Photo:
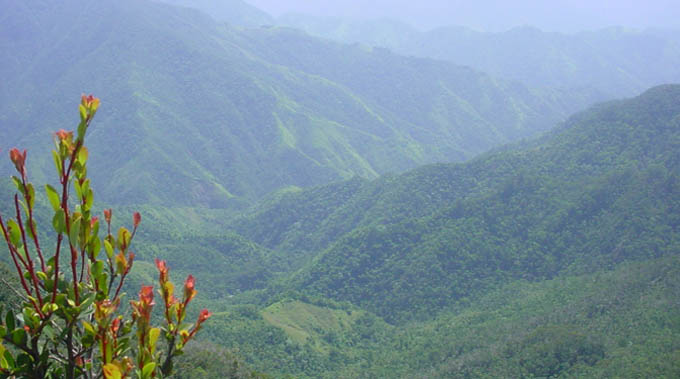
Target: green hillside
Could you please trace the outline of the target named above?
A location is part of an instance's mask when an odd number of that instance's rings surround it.
[[[234,221],[234,229],[249,239],[293,260],[291,275],[274,280],[267,290],[235,298],[236,302],[256,302],[247,319],[229,315],[216,329],[216,340],[239,339],[230,347],[242,346],[249,363],[273,373],[318,376],[422,377],[617,376],[675,376],[680,368],[674,363],[680,350],[677,261],[680,244],[680,85],[658,86],[635,98],[603,104],[576,115],[541,139],[502,149],[463,164],[435,165],[371,181],[357,179],[311,189],[281,191]],[[257,351],[255,342],[276,334],[264,351]],[[286,351],[294,359],[281,362]],[[242,330],[250,337],[238,339]],[[278,363],[267,363],[275,356]]]
[[[0,73],[7,81],[0,89],[0,121],[3,147],[24,146],[36,152],[49,150],[50,132],[73,125],[77,116],[69,111],[81,92],[96,93],[103,103],[90,139],[92,150],[99,152],[91,163],[100,198],[115,204],[151,204],[168,206],[239,207],[277,189],[292,185],[306,187],[358,176],[373,178],[386,172],[400,172],[428,162],[462,160],[500,144],[547,130],[566,115],[590,102],[590,98],[559,91],[536,90],[495,79],[471,69],[435,61],[402,57],[383,50],[372,50],[320,40],[288,29],[270,28],[243,29],[216,22],[199,12],[148,1],[105,1],[88,5],[72,0],[58,3],[32,1],[8,3],[0,17]],[[52,163],[33,159],[31,172],[44,178]]]
[[[630,43],[618,39],[634,38],[642,48],[630,55],[592,55],[606,75],[569,57],[591,51],[567,48],[554,57],[537,48],[536,74],[546,81],[531,88],[441,60],[401,56],[386,49],[336,43],[284,27],[259,27],[258,13],[240,1],[194,3],[199,9],[228,4],[214,19],[199,11],[166,4],[186,1],[108,0],[95,3],[28,0],[4,3],[0,19],[0,141],[0,213],[10,218],[13,190],[6,176],[12,169],[5,155],[12,146],[29,148],[28,171],[38,190],[35,215],[43,242],[53,236],[49,208],[41,189],[52,177],[50,133],[76,124],[75,105],[81,92],[93,92],[103,100],[87,141],[98,210],[114,207],[114,230],[139,210],[143,221],[132,245],[136,258],[123,303],[158,276],[153,257],[167,260],[175,282],[194,274],[198,293],[187,321],[205,307],[214,314],[177,364],[177,378],[264,377],[336,378],[529,377],[679,377],[680,369],[680,85],[658,85],[636,97],[599,104],[565,118],[598,97],[589,90],[554,90],[584,76],[563,77],[564,65],[594,72],[610,90],[626,92],[666,77],[675,58],[672,32],[611,32],[611,40],[597,33],[567,37],[522,29],[492,36],[510,47],[509,35],[521,42],[544,37],[546,45],[598,40],[616,50]],[[4,282],[13,276],[4,247],[0,245],[0,304],[17,301]],[[649,63],[658,76],[635,70],[661,48],[669,60]],[[398,38],[400,25],[392,25],[384,39]],[[649,35],[661,36],[657,44],[647,42]],[[540,71],[556,59],[553,72]]]
[[[542,280],[566,272],[586,272],[610,266],[625,260],[653,258],[673,253],[678,247],[678,139],[680,93],[679,86],[663,86],[651,90],[637,98],[602,105],[577,115],[539,141],[479,158],[467,164],[430,166],[395,177],[385,177],[372,182],[351,181],[300,192],[289,192],[255,209],[252,214],[234,222],[237,231],[265,247],[298,253],[301,259],[324,250],[288,284],[298,290],[356,303],[392,321],[417,318],[466,300],[484,290],[511,279]]]
[[[632,378],[647,377],[672,378],[680,374],[680,343],[680,308],[675,301],[680,289],[678,255],[644,262],[622,264],[613,270],[578,276],[566,276],[537,283],[520,280],[490,293],[460,312],[444,315],[431,322],[410,325],[394,333],[390,342],[384,340],[370,368],[364,369],[373,376],[490,378],[495,377],[610,377]],[[342,375],[360,377],[362,371],[354,370]]]
[[[313,35],[347,43],[361,43],[371,46],[386,47],[400,54],[439,59],[472,67],[499,77],[515,80],[533,87],[574,88],[589,88],[609,98],[633,95],[651,86],[680,80],[680,32],[671,30],[634,30],[620,27],[569,34],[546,32],[530,27],[517,27],[504,32],[480,32],[463,27],[441,27],[425,32],[419,31],[405,24],[389,20],[377,20],[363,21],[295,15],[287,15],[276,20],[279,24],[299,28]]]
[[[262,25],[270,25],[274,23],[274,19],[265,12],[253,6],[242,0],[157,0],[161,2],[173,5],[195,9],[209,15],[216,20],[222,22],[226,22],[232,25],[247,27],[254,27]]]

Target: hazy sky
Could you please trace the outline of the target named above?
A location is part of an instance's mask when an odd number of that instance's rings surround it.
[[[245,0],[275,16],[287,13],[304,13],[316,15],[331,15],[355,18],[391,18],[403,21],[423,29],[441,25],[462,25],[480,30],[501,31],[517,25],[532,25],[548,31],[573,31],[598,28],[615,25],[643,28],[653,26],[680,28],[680,0],[520,0],[514,1],[496,0],[337,0]]]

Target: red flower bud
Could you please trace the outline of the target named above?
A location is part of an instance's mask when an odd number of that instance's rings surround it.
[[[81,97],[81,104],[86,107],[88,108],[92,108],[93,106],[98,107],[99,103],[100,100],[92,95],[93,94],[87,95],[87,96],[83,94]]]
[[[139,212],[134,212],[133,217],[133,222],[134,228],[137,228],[141,221],[141,216]]]
[[[195,289],[195,280],[193,276],[189,275],[186,280],[184,284],[184,303],[185,305],[194,298],[197,292]]]
[[[98,217],[95,216],[91,218],[90,227],[93,228],[98,221]]]
[[[23,174],[24,173],[25,163],[27,153],[25,149],[22,154],[17,148],[12,148],[9,153],[10,159],[14,164],[18,172]]]
[[[99,106],[99,99],[91,95],[85,96],[87,95],[82,95],[81,100],[81,105],[85,110],[81,117],[83,117],[83,121],[90,121],[94,116]]]
[[[160,282],[163,283],[167,281],[167,279],[168,269],[165,261],[161,260],[160,260],[156,258],[155,261],[156,266],[159,271],[160,275]]]
[[[108,225],[109,223],[110,225],[112,215],[112,211],[111,209],[107,209],[103,211],[105,219]]]
[[[56,137],[60,140],[58,141],[72,141],[73,134],[73,130],[68,132],[63,129],[61,129],[55,133]]]
[[[211,314],[207,309],[203,309],[200,313],[196,324],[193,328],[188,334],[188,335],[180,333],[182,338],[183,344],[185,344],[201,329],[202,323],[212,316],[212,312]]]
[[[205,321],[210,317],[212,316],[212,313],[207,310],[208,309],[203,309],[200,313],[199,315],[197,324],[201,324]]]
[[[130,302],[134,310],[133,315],[133,319],[140,318],[146,322],[149,322],[152,308],[155,303],[154,303],[153,299],[154,295],[152,286],[142,286],[142,287],[139,293],[139,301],[132,301]]]
[[[142,286],[141,291],[140,289],[139,297],[141,302],[146,305],[154,305],[153,298],[154,296],[153,291],[153,287],[151,286]]]
[[[191,275],[189,275],[186,280],[185,283],[185,290],[189,291],[193,291],[195,287],[195,278]]]
[[[112,323],[111,327],[111,331],[115,334],[118,332],[120,325],[121,318],[115,318]]]

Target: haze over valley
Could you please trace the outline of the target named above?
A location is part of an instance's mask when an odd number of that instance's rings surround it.
[[[197,307],[210,309],[211,317],[176,365],[175,378],[256,377],[454,377],[680,377],[680,125],[680,7],[672,2],[554,2],[520,1],[510,8],[505,2],[484,1],[475,6],[461,2],[424,1],[417,7],[408,2],[276,2],[265,0],[107,0],[96,2],[37,0],[0,0],[0,149],[4,155],[14,146],[28,150],[27,169],[36,185],[36,218],[41,238],[54,238],[52,209],[43,189],[46,182],[56,186],[52,150],[56,130],[76,128],[79,95],[94,93],[102,102],[88,133],[88,169],[99,212],[114,207],[116,215],[139,211],[144,219],[134,240],[135,261],[124,291],[133,295],[159,277],[153,258],[166,260],[175,278],[197,277]],[[0,163],[0,214],[12,218],[15,164],[5,158]],[[12,262],[6,246],[1,247],[0,270]],[[2,288],[0,302],[12,304],[12,293]]]

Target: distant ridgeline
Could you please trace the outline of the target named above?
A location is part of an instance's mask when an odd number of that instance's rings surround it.
[[[318,36],[348,43],[361,43],[371,46],[386,47],[400,54],[444,60],[472,67],[498,77],[519,81],[529,86],[541,88],[589,88],[611,99],[634,95],[654,85],[680,81],[680,30],[649,29],[639,30],[621,27],[615,27],[569,34],[547,32],[528,26],[516,27],[503,32],[479,32],[462,26],[442,26],[426,32],[421,32],[405,24],[391,20],[368,20],[364,21],[297,15],[286,15],[277,19],[277,23],[301,29]]]
[[[72,0],[57,2],[29,1],[7,1],[0,16],[0,74],[5,80],[0,88],[0,124],[13,126],[3,129],[2,144],[22,146],[32,151],[31,170],[37,180],[53,167],[48,155],[38,154],[51,148],[50,133],[76,123],[77,115],[69,111],[81,92],[95,93],[102,101],[97,128],[91,133],[92,169],[99,199],[116,204],[149,204],[167,206],[236,207],[248,204],[273,191],[289,186],[308,187],[358,176],[371,179],[388,172],[402,172],[426,163],[460,161],[496,146],[543,132],[596,99],[592,94],[560,90],[535,90],[518,83],[493,78],[473,69],[441,61],[400,56],[383,49],[370,49],[322,40],[288,28],[241,28],[218,22],[197,11],[145,0],[103,1],[95,4]],[[10,172],[3,160],[0,172]],[[181,5],[187,1],[167,0]]]
[[[114,224],[129,208],[141,212],[150,227],[141,228],[133,246],[138,258],[129,280],[132,288],[152,282],[157,274],[150,258],[166,259],[177,279],[191,273],[202,280],[196,301],[215,311],[203,334],[212,341],[189,349],[180,377],[258,377],[243,365],[280,376],[313,377],[680,377],[680,108],[680,85],[659,85],[634,98],[603,103],[558,122],[598,97],[589,91],[536,90],[446,62],[399,56],[384,49],[336,44],[291,29],[231,27],[195,11],[143,0],[46,2],[31,0],[6,2],[0,20],[0,123],[2,155],[12,145],[29,149],[28,168],[37,185],[54,169],[49,158],[51,132],[74,126],[78,116],[67,112],[84,89],[103,98],[89,149],[96,198],[117,208]],[[0,180],[0,212],[11,215],[11,183]],[[35,212],[40,225],[50,225],[45,199],[40,189]],[[0,174],[5,177],[10,168],[6,159],[0,159]],[[421,164],[460,161],[495,148],[465,163]],[[12,295],[0,288],[0,303]],[[547,131],[540,139],[515,142]],[[254,20],[264,16],[245,6]]]

